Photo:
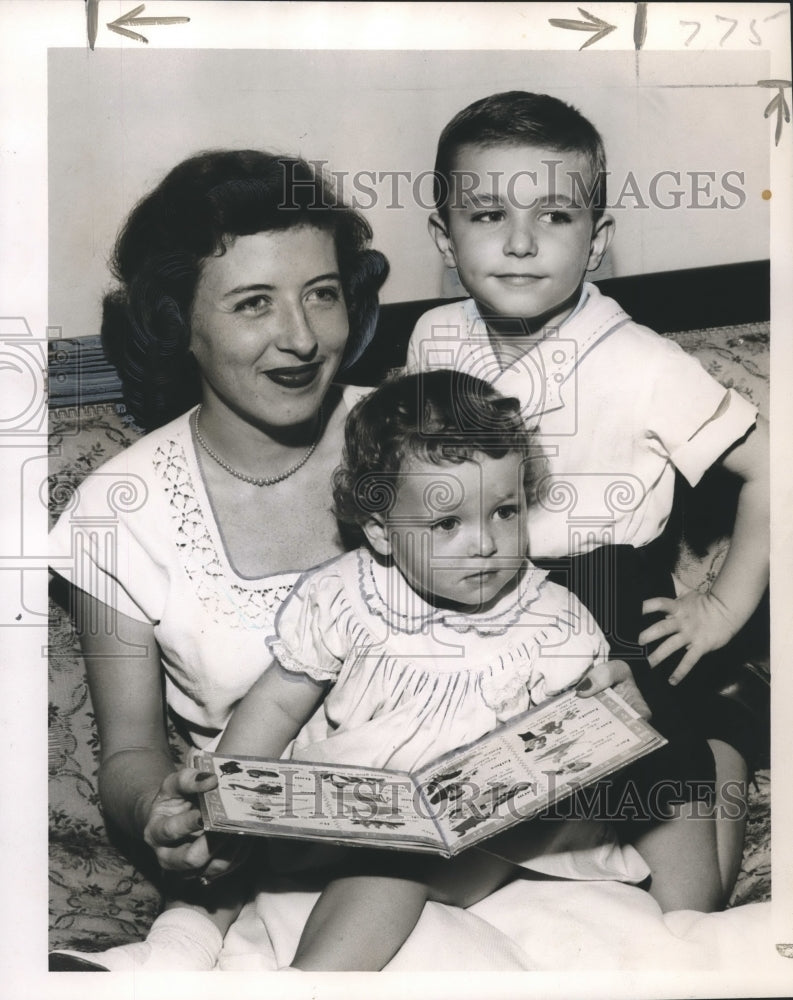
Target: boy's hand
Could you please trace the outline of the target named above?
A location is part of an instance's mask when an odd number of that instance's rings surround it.
[[[578,695],[585,698],[611,687],[619,694],[638,715],[649,720],[651,716],[651,711],[642,696],[633,678],[630,668],[627,663],[621,660],[611,660],[594,665],[576,687]]]
[[[648,657],[648,661],[653,668],[678,650],[686,648],[686,652],[679,664],[670,676],[669,683],[677,684],[687,675],[703,655],[723,646],[735,635],[739,628],[739,623],[734,620],[729,610],[712,592],[704,593],[692,591],[676,599],[656,598],[645,601],[642,608],[643,614],[663,613],[665,617],[642,631],[637,638],[640,644],[649,644],[665,639]]]

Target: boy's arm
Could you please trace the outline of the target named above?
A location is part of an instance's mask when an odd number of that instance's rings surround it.
[[[315,681],[306,675],[286,671],[276,660],[261,676],[237,705],[218,745],[218,753],[278,758],[308,720],[326,692],[329,685]]]
[[[769,523],[769,454],[767,421],[759,416],[755,427],[746,437],[723,456],[720,464],[743,479],[730,547],[722,567],[709,592],[691,592],[677,599],[657,598],[644,602],[643,613],[663,612],[666,618],[644,630],[637,639],[643,644],[664,640],[648,659],[652,667],[656,666],[673,653],[683,648],[687,650],[680,663],[670,677],[670,683],[676,684],[685,677],[703,655],[725,645],[746,623],[760,602],[768,582],[770,538]]]

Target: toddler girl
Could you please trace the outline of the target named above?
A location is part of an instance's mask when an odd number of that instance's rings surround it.
[[[448,369],[393,379],[357,404],[347,421],[344,465],[335,473],[334,494],[338,518],[360,530],[367,544],[303,575],[280,610],[269,646],[276,660],[239,704],[219,745],[219,752],[292,758],[408,770],[477,739],[506,720],[570,686],[608,655],[606,641],[583,605],[526,559],[526,516],[535,481],[536,465],[517,401],[503,397],[486,382]],[[309,970],[373,970],[383,968],[407,938],[428,898],[466,907],[495,889],[515,870],[510,863],[483,851],[470,851],[452,861],[354,848],[344,852],[307,923],[290,968]]]

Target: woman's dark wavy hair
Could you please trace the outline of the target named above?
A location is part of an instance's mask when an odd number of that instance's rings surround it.
[[[323,175],[302,159],[253,150],[205,151],[178,164],[132,211],[118,237],[110,267],[120,287],[108,294],[103,302],[102,342],[106,355],[119,372],[128,409],[139,424],[150,431],[184,412],[200,400],[200,374],[189,348],[191,310],[203,260],[223,254],[236,237],[306,225],[333,233],[351,330],[341,368],[351,365],[361,354],[373,336],[378,314],[378,292],[389,272],[385,256],[370,248],[372,232],[368,222],[357,212],[343,204]]]
[[[448,368],[425,373],[393,376],[355,405],[347,418],[343,458],[333,477],[334,512],[342,523],[360,528],[374,515],[386,516],[395,503],[405,462],[412,458],[435,464],[464,462],[482,454],[496,459],[515,452],[523,456],[524,487],[529,504],[534,503],[545,469],[545,461],[521,417],[519,400],[501,395],[490,383]]]

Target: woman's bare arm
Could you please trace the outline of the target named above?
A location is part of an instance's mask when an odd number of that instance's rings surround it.
[[[196,792],[214,787],[215,779],[198,780],[195,769],[177,770],[168,745],[159,653],[152,626],[124,616],[74,587],[71,592],[73,620],[82,647],[101,747],[99,790],[105,815],[127,835],[144,840],[153,848],[162,868],[183,870],[204,867],[210,854],[201,832],[200,815],[195,799]]]

